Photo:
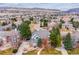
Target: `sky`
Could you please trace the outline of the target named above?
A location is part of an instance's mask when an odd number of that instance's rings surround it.
[[[65,11],[69,9],[75,8],[79,8],[79,3],[0,3],[0,7],[13,7],[26,8],[40,8],[53,9],[59,9],[63,11]]]

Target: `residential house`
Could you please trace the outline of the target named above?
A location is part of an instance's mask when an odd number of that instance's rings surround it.
[[[77,31],[76,31],[71,34],[73,47],[76,48],[78,45],[79,47],[79,32]]]
[[[10,31],[0,31],[0,37],[1,37],[0,41],[1,43],[2,41],[1,46],[4,46],[9,43],[11,45],[12,45],[13,48],[17,48],[19,46],[17,46],[19,39],[18,40],[19,36],[19,35],[18,31],[12,30]]]
[[[49,41],[49,37],[50,33],[48,30],[44,29],[40,29],[38,30],[37,30],[32,33],[31,42],[34,46],[37,46],[38,42],[38,39],[41,39],[43,43],[47,40],[48,41]]]

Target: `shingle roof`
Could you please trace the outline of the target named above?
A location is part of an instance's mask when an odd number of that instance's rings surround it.
[[[39,31],[35,31],[31,34],[33,35],[36,34],[42,38],[49,38],[47,37],[51,34],[50,33],[48,30],[44,29],[40,29]]]
[[[1,37],[10,36],[16,35],[20,34],[16,31],[12,30],[13,31],[0,31],[0,35]]]

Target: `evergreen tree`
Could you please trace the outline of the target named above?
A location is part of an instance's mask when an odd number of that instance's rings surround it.
[[[71,18],[70,22],[73,23],[74,18]]]
[[[60,30],[62,27],[62,23],[60,23],[59,26]]]
[[[38,47],[40,47],[42,43],[42,41],[39,37],[37,44]]]
[[[60,33],[59,28],[53,28],[50,35],[50,39],[51,45],[55,46],[56,47],[60,47],[61,45],[61,37]]]
[[[44,27],[48,26],[48,20],[45,20],[43,21]]]
[[[29,25],[30,24],[27,20],[27,22],[23,22],[18,28],[22,37],[24,38],[28,38],[27,39],[31,36],[31,33]]]
[[[74,28],[76,29],[79,28],[79,22],[77,21],[75,21],[72,23]]]
[[[15,29],[17,27],[13,22],[12,25],[12,29]]]
[[[60,21],[61,23],[65,23],[61,18]]]
[[[29,20],[32,21],[35,19],[32,17],[30,17]]]
[[[43,19],[41,19],[40,22],[40,27],[44,26],[43,25]]]
[[[68,49],[72,49],[72,41],[70,33],[68,33],[65,38],[64,41],[64,45],[65,49],[70,50]]]
[[[45,27],[48,26],[48,20],[44,19],[41,19],[40,21],[40,25],[41,27]]]

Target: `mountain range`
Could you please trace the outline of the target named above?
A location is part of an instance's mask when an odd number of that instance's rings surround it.
[[[79,13],[79,8],[72,8],[74,9],[70,9],[66,11],[63,12],[67,13]]]
[[[46,8],[23,8],[11,7],[0,7],[0,10],[9,9],[31,9],[35,10],[33,9],[38,10],[46,10],[44,9]],[[70,9],[66,11],[63,11],[65,13],[75,13],[79,14],[79,8],[72,8],[74,9]],[[46,9],[47,10],[53,10],[60,11],[62,10],[56,9]]]

